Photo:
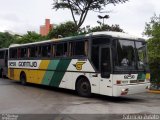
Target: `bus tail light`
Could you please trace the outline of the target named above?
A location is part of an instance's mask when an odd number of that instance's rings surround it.
[[[116,83],[117,84],[121,84],[121,80],[117,80]]]

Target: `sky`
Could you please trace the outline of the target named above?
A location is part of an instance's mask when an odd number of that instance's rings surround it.
[[[52,9],[52,6],[53,0],[0,0],[0,30],[1,32],[8,31],[12,31],[13,33],[24,34],[28,31],[35,31],[39,33],[39,27],[45,23],[45,19],[47,18],[51,19],[51,23],[55,24],[59,24],[70,20],[72,21],[72,17],[70,11],[65,9],[63,10],[59,10],[57,11]],[[111,12],[107,13],[110,17],[109,19],[105,20],[105,23],[110,25],[114,24],[118,24],[126,33],[140,37],[144,37],[142,34],[144,30],[145,26],[145,23],[150,21],[150,18],[156,13],[158,16],[160,13],[160,0],[128,0],[130,1],[123,4],[119,4],[115,6],[113,5],[109,5],[105,7],[105,11],[109,11]],[[105,15],[106,13],[101,14],[94,12],[89,12],[85,21],[83,25],[84,26],[90,25],[92,27],[97,25],[98,15]]]

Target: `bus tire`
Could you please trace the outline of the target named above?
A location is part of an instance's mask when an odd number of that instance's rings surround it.
[[[24,72],[23,71],[20,75],[20,81],[22,85],[26,85],[27,84],[26,80],[26,76]]]
[[[89,82],[87,78],[83,77],[82,77],[79,79],[78,80],[76,84],[76,90],[80,96],[85,97],[90,97],[91,95],[91,87]]]

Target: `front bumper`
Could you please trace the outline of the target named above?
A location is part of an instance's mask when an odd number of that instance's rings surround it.
[[[134,94],[138,93],[147,92],[150,87],[150,83],[140,83],[142,84],[138,84],[126,85],[114,85],[113,88],[113,96],[121,96],[125,95]]]

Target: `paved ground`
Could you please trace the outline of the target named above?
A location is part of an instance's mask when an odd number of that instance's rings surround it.
[[[143,113],[152,113],[160,113],[160,94],[146,93],[137,94],[130,96],[114,98],[115,97],[109,97],[97,95],[93,95],[93,97],[91,98],[85,98],[77,96],[77,94],[73,91],[61,89],[57,89],[44,86],[35,85],[31,84],[27,86],[23,86],[17,82],[5,79],[0,79],[0,113],[14,113],[18,114],[20,113],[31,114],[29,113],[36,114],[48,114],[52,113],[59,114],[87,114],[116,114]]]

